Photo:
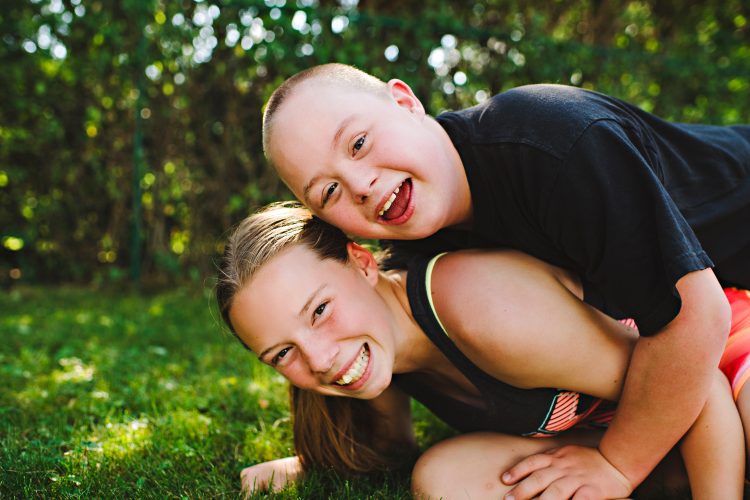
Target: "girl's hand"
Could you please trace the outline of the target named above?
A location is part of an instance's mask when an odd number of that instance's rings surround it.
[[[289,483],[294,481],[300,477],[302,473],[302,468],[298,458],[294,456],[274,460],[254,465],[243,469],[240,475],[241,477],[242,490],[246,497],[253,493],[267,491],[275,492],[281,490]]]

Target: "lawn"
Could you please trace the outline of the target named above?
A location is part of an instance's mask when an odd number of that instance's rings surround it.
[[[146,294],[79,288],[24,288],[0,293],[0,497],[197,498],[240,497],[238,474],[243,466],[292,453],[286,382],[246,351],[222,328],[209,291],[198,287]],[[408,478],[393,476],[348,480],[321,474],[276,496],[282,498],[408,498]],[[450,431],[417,407],[417,437],[424,446]]]

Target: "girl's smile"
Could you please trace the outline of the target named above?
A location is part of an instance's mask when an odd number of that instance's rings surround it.
[[[355,359],[351,362],[336,375],[334,383],[353,391],[360,389],[365,384],[371,373],[370,359],[371,361],[370,351],[368,345],[364,344]]]
[[[261,359],[287,378],[295,386],[328,395],[343,395],[365,399],[376,397],[389,385],[400,348],[401,330],[392,312],[377,290],[379,275],[371,254],[357,245],[351,244],[349,263],[344,263],[331,259],[321,259],[304,245],[295,245],[281,252],[266,263],[236,295],[230,310],[231,323],[240,337]]]

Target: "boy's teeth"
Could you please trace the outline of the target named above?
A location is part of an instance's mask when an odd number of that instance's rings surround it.
[[[381,216],[390,208],[392,204],[395,200],[397,195],[398,194],[400,189],[400,185],[398,186],[390,196],[379,213],[380,217]]]
[[[335,383],[339,385],[348,385],[359,380],[364,372],[369,360],[369,351],[364,347],[363,347],[357,360],[352,365],[348,371],[338,380]]]

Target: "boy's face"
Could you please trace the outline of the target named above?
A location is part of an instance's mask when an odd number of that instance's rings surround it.
[[[311,81],[300,84],[285,101],[274,117],[269,147],[269,153],[281,176],[296,196],[318,216],[348,233],[361,237],[379,239],[420,239],[445,227],[466,222],[470,219],[471,205],[467,180],[458,154],[447,135],[437,122],[425,115],[424,108],[406,84],[398,80],[388,82],[388,96],[340,85]]]

